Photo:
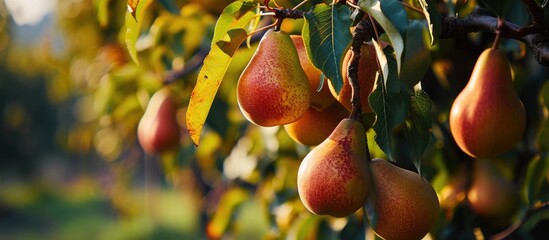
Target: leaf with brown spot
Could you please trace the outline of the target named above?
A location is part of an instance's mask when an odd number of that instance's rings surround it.
[[[253,3],[236,1],[227,6],[217,21],[210,51],[206,57],[199,73],[196,86],[193,90],[186,115],[186,120],[187,128],[194,143],[198,146],[200,139],[200,135],[216,94],[223,78],[231,62],[233,55],[247,37],[248,33],[247,30],[251,22],[256,16],[255,10],[259,6]]]

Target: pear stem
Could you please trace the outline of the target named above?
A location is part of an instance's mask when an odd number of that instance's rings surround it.
[[[499,46],[501,41],[501,37],[504,27],[505,22],[502,18],[498,18],[497,24],[496,35],[494,42],[492,46],[492,49],[495,50],[499,49]]]

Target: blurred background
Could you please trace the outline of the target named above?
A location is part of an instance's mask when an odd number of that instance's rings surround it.
[[[140,65],[133,62],[127,48],[126,23],[132,20],[126,1],[96,0],[2,0],[0,4],[0,239],[320,239],[362,239],[373,234],[364,232],[361,212],[344,219],[314,216],[303,207],[296,190],[297,167],[310,149],[291,140],[282,128],[261,128],[248,123],[238,109],[235,92],[236,81],[255,49],[256,43],[238,50],[217,95],[207,120],[200,148],[195,147],[185,129],[185,112],[203,57],[208,51],[216,20],[222,8],[231,1],[199,1],[169,0],[149,1],[138,27],[140,34],[134,43]],[[503,46],[510,54],[518,90],[528,112],[529,126],[519,148],[494,165],[522,197],[514,215],[498,221],[478,217],[468,206],[465,199],[473,161],[458,149],[449,134],[447,117],[452,101],[467,81],[477,56],[489,43],[493,36],[474,34],[458,39],[443,40],[432,50],[433,62],[422,84],[433,100],[433,137],[424,159],[423,176],[432,182],[439,195],[444,210],[434,231],[428,238],[441,239],[474,239],[483,233],[489,235],[503,231],[526,214],[530,207],[549,200],[549,161],[545,152],[549,147],[546,120],[549,91],[544,83],[549,80],[547,68],[537,64],[528,50],[516,41],[505,41]],[[178,150],[157,155],[146,154],[137,142],[137,125],[153,93],[167,87],[173,92],[178,106],[177,117],[182,133]],[[444,13],[465,15],[471,11],[477,1],[438,1]],[[549,212],[543,211],[523,229],[524,235],[542,236],[548,221]],[[286,20],[282,29],[291,33],[299,33],[303,22],[299,20]],[[370,147],[373,157],[385,157],[374,143],[372,131],[368,132]],[[300,0],[276,1],[286,7],[295,6]],[[309,1],[303,9],[324,1]],[[453,176],[462,176],[464,180],[455,182]],[[518,13],[516,21],[526,21]]]

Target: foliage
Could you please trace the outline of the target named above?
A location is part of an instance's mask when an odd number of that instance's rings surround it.
[[[11,40],[4,49],[0,40],[0,110],[3,114],[0,131],[2,177],[33,186],[45,180],[53,185],[39,191],[6,182],[0,185],[0,227],[0,238],[10,237],[27,228],[9,228],[7,217],[15,215],[34,228],[33,224],[41,226],[40,233],[55,235],[42,228],[60,212],[81,211],[92,219],[91,229],[64,230],[61,234],[70,238],[75,231],[89,233],[103,228],[98,219],[115,219],[124,236],[110,229],[94,237],[119,238],[189,237],[194,238],[318,238],[361,239],[372,236],[370,231],[364,231],[362,212],[340,219],[313,215],[305,209],[297,194],[296,179],[299,163],[311,148],[293,142],[281,127],[263,128],[248,123],[238,109],[235,92],[237,79],[253,53],[265,27],[274,22],[274,12],[262,6],[264,1],[234,1],[221,12],[215,12],[198,3],[184,0],[132,1],[58,1],[54,23],[63,31],[51,33],[62,39],[63,50],[59,54],[47,40],[28,51]],[[471,171],[473,159],[464,154],[453,141],[448,125],[448,115],[452,102],[467,82],[478,54],[493,44],[493,32],[484,31],[441,37],[448,16],[467,17],[480,4],[494,16],[502,16],[515,24],[526,25],[533,21],[527,9],[518,1],[358,0],[360,1],[311,1],[296,9],[302,16],[284,19],[279,27],[290,34],[302,34],[310,60],[338,90],[343,85],[341,60],[353,42],[353,29],[363,17],[376,22],[378,28],[371,40],[377,44],[377,56],[380,66],[375,89],[369,97],[376,121],[367,133],[371,157],[385,157],[401,167],[417,171],[432,184],[439,195],[460,167]],[[519,225],[508,237],[537,238],[549,221],[545,202],[549,201],[548,127],[547,114],[549,107],[548,68],[536,62],[532,45],[505,36],[500,47],[509,57],[514,73],[514,83],[527,112],[527,128],[520,142],[512,151],[500,156],[499,170],[521,188],[522,201],[519,212],[509,220]],[[164,87],[172,89],[179,106],[177,118],[183,132],[178,150],[155,156],[145,154],[136,140],[137,125],[153,93]],[[435,239],[473,239],[479,232],[488,238],[505,231],[509,225],[499,226],[475,214],[462,198],[458,205],[443,211],[430,235]],[[298,0],[276,0],[269,5],[290,8],[300,4]],[[59,163],[69,168],[59,170],[64,178],[55,178],[46,174]],[[70,222],[77,217],[66,214],[55,222],[60,225],[86,225]],[[15,31],[6,27],[0,35],[14,38]],[[543,22],[549,22],[549,8],[545,5]],[[379,40],[390,42],[390,47],[379,48]],[[76,193],[85,201],[62,196]],[[2,26],[8,21],[5,14],[0,14]],[[8,177],[13,168],[21,177]],[[62,160],[46,160],[49,153]],[[75,191],[80,188],[89,190],[93,195]],[[542,5],[544,1],[521,1]],[[107,213],[87,209],[106,209]],[[35,121],[44,116],[48,121]],[[144,228],[126,227],[133,224]],[[177,209],[178,216],[169,213]]]

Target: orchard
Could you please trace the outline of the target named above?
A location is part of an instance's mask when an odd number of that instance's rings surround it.
[[[524,239],[546,239],[549,235],[549,5],[546,0],[222,0],[124,0],[54,1],[50,25],[31,46],[17,43],[26,34],[11,3],[1,5],[0,64],[0,156],[0,238],[78,238],[85,236],[95,239]]]

